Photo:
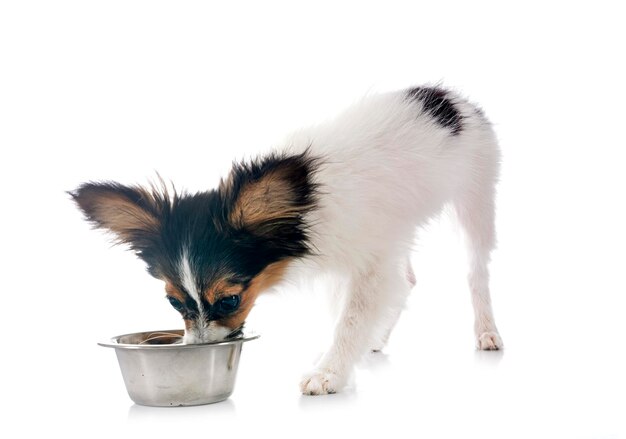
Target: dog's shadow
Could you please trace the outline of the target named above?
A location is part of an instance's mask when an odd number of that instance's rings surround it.
[[[299,400],[298,405],[301,410],[326,410],[335,408],[338,406],[344,406],[353,402],[356,398],[356,390],[353,384],[349,384],[338,393],[333,394],[312,396],[306,395],[301,395]]]
[[[476,350],[474,355],[475,363],[484,365],[490,367],[496,367],[501,362],[504,355],[504,349],[498,350]]]
[[[201,417],[206,417],[207,415],[220,416],[232,415],[236,414],[235,405],[231,399],[216,403],[195,406],[181,407],[153,407],[134,404],[130,405],[128,412],[127,419],[132,422],[151,422],[149,423],[161,422],[165,419],[180,421],[181,419],[192,420]]]

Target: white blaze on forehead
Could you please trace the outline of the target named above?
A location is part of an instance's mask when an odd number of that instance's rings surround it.
[[[193,300],[197,303],[198,308],[202,313],[202,303],[200,299],[200,294],[198,290],[196,281],[191,269],[189,261],[189,255],[186,249],[182,251],[181,259],[179,262],[179,274],[181,279],[182,285]]]
[[[207,323],[203,316],[203,310],[200,292],[198,289],[196,279],[192,271],[190,261],[188,249],[184,248],[181,254],[181,258],[178,264],[178,270],[182,285],[187,293],[196,303],[200,312],[192,327],[185,329],[184,342],[188,344],[205,343],[225,340],[232,330],[230,328],[220,325],[214,321]]]

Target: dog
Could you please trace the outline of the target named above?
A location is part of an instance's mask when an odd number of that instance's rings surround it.
[[[451,203],[467,240],[470,265],[468,279],[475,316],[474,328],[478,350],[495,350],[504,347],[493,317],[490,297],[488,263],[495,244],[495,187],[499,176],[500,152],[493,128],[481,109],[451,90],[436,86],[423,86],[367,96],[331,121],[295,132],[269,154],[234,164],[230,174],[213,190],[191,194],[171,192],[164,186],[128,186],[113,182],[88,182],[69,193],[90,223],[113,233],[119,243],[127,244],[147,265],[149,274],[164,281],[167,300],[183,317],[185,326],[184,343],[202,343],[223,340],[240,333],[257,296],[285,281],[323,273],[343,280],[337,321],[332,344],[300,385],[302,393],[312,395],[335,393],[344,387],[356,362],[370,350],[378,351],[385,345],[416,279],[408,260],[417,229]]]

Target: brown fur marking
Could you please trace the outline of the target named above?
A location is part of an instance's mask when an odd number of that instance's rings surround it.
[[[196,322],[193,320],[188,319],[184,319],[184,321],[185,327],[187,331],[191,331],[195,328]]]
[[[84,202],[89,204],[88,208],[91,212],[91,215],[106,227],[120,236],[121,240],[131,240],[133,230],[159,231],[159,220],[148,212],[125,197],[115,193],[101,193],[99,194],[94,194],[93,198]],[[152,197],[150,193],[142,190],[144,197],[148,199]]]
[[[284,172],[279,169],[264,175],[257,181],[247,183],[241,190],[229,216],[229,221],[237,227],[243,227],[297,215],[302,211],[294,206],[295,196],[292,188],[285,177]]]
[[[218,300],[223,297],[227,297],[233,295],[237,295],[241,293],[243,287],[239,284],[232,284],[225,279],[220,279],[211,286],[204,294],[205,298],[210,304],[214,304]]]
[[[248,288],[242,293],[241,298],[242,299],[239,310],[234,314],[227,317],[219,321],[220,325],[225,326],[233,330],[239,328],[244,322],[253,306],[255,301],[259,294],[266,290],[277,283],[281,280],[288,264],[290,260],[285,260],[271,264],[266,268],[252,280]]]
[[[172,297],[178,300],[182,303],[184,304],[186,302],[186,298],[184,294],[172,283],[170,281],[166,281],[165,289],[167,295]]]

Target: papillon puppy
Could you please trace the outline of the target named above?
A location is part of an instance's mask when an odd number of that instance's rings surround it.
[[[345,384],[355,364],[365,352],[382,350],[416,281],[409,259],[417,227],[423,224],[451,203],[467,238],[470,265],[468,278],[475,315],[475,334],[479,350],[499,350],[503,345],[495,324],[490,300],[488,263],[495,244],[494,199],[501,154],[492,127],[481,110],[453,92],[438,87],[424,86],[366,97],[329,122],[295,132],[270,154],[237,164],[216,189],[194,194],[169,193],[165,188],[128,186],[112,182],[89,182],[80,186],[70,194],[92,224],[113,233],[119,242],[127,244],[146,264],[151,275],[164,281],[167,299],[185,321],[185,343],[202,343],[222,340],[240,332],[257,296],[282,282],[322,274],[334,276],[342,287],[336,294],[339,305],[333,342],[312,371],[300,383],[303,394],[317,395],[338,392]]]

